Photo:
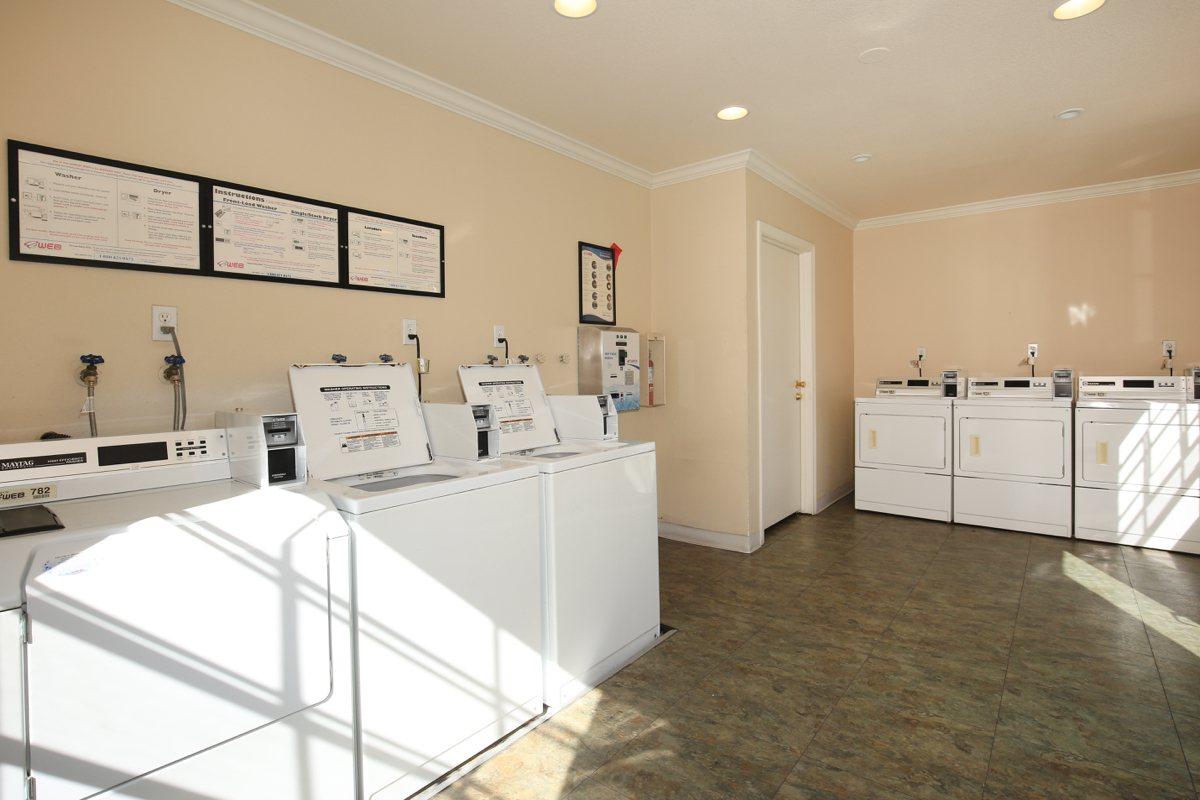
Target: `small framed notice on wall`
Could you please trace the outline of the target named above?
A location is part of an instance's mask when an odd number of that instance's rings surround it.
[[[615,325],[616,321],[616,275],[613,248],[579,241],[579,323],[586,324]]]

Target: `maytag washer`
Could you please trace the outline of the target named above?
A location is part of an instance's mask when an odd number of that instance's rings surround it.
[[[655,448],[653,443],[625,443],[603,438],[616,420],[606,421],[612,408],[595,394],[560,406],[562,413],[574,415],[579,408],[595,408],[591,424],[575,419],[571,428],[596,433],[597,439],[560,440],[553,411],[535,365],[460,366],[460,379],[468,404],[491,404],[496,410],[502,453],[534,466],[540,471],[543,547],[545,571],[545,622],[546,704],[560,708],[612,674],[652,646],[660,635]]]
[[[953,522],[1065,537],[1072,536],[1072,414],[1074,383],[1072,370],[1056,370],[1048,377],[969,378],[967,397],[954,403],[955,459],[953,467]]]
[[[326,498],[300,489],[259,488],[232,479],[225,431],[216,429],[0,445],[0,529],[0,797],[75,800],[84,797],[138,800],[304,798],[354,798],[356,790],[350,602],[350,533]]]
[[[1185,376],[1081,376],[1076,414],[1075,534],[1077,538],[1200,554],[1200,408],[1191,379]]]
[[[328,494],[354,532],[354,577],[364,798],[405,798],[425,788],[543,711],[541,564],[537,468],[504,459],[472,462],[433,458],[412,371],[407,364],[296,365],[290,371],[293,400],[304,427],[312,485]]]
[[[855,413],[855,508],[859,509],[949,522],[952,517],[952,439],[954,398],[963,394],[965,375],[956,370],[946,370],[940,379],[918,378],[882,378],[877,381],[875,397],[857,398]]]

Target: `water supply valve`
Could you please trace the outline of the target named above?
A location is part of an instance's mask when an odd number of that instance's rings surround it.
[[[342,364],[347,362],[348,360],[347,356],[339,353],[335,353],[330,356],[331,361],[337,364]]]
[[[186,363],[186,359],[181,355],[170,354],[164,357],[164,361],[168,366],[163,370],[163,378],[177,384],[181,379],[181,368]]]
[[[87,354],[79,356],[80,360],[85,366],[79,373],[80,380],[86,385],[94,387],[98,381],[98,365],[105,363],[104,357],[97,354]]]
[[[384,353],[378,356],[379,361],[386,364],[393,363],[395,359],[392,355]]]

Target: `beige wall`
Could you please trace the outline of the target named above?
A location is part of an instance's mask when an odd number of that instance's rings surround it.
[[[653,327],[667,337],[667,405],[642,411],[651,415],[659,453],[660,514],[665,521],[711,531],[748,535],[749,516],[746,388],[737,369],[747,359],[745,227],[746,185],[743,171],[725,173],[654,190],[651,198]]]
[[[84,0],[8,0],[0,11],[1,136],[197,174],[443,223],[447,231],[447,300],[0,260],[0,376],[0,441],[23,440],[49,429],[83,432],[77,356],[91,350],[105,355],[98,400],[102,430],[111,433],[169,427],[171,391],[160,375],[168,345],[150,341],[150,305],[178,305],[193,419],[199,425],[220,407],[289,407],[285,367],[292,361],[321,360],[334,350],[365,361],[384,351],[410,359],[414,350],[401,344],[401,318],[417,318],[433,372],[426,382],[428,399],[458,399],[455,364],[480,361],[489,350],[492,323],[504,323],[516,352],[546,354],[542,372],[551,392],[571,392],[576,385],[576,241],[619,242],[624,249],[618,279],[620,323],[645,331],[650,327],[650,191],[413,98],[158,0],[95,3]],[[652,438],[646,414],[623,414],[621,431],[630,438]],[[1,215],[0,240],[7,242],[7,215]]]
[[[1068,366],[1092,374],[1159,374],[1161,339],[1176,339],[1180,350],[1177,364],[1200,363],[1200,184],[855,232],[854,248],[855,390],[869,393],[878,375],[911,374],[907,364],[918,346],[926,346],[931,367],[960,366],[979,375],[1025,374],[1020,364],[1027,342],[1041,345],[1040,367]]]
[[[816,402],[816,500],[819,507],[849,491],[853,478],[852,421],[852,396],[854,349],[852,324],[853,314],[853,238],[852,231],[754,173],[747,173],[747,215],[748,310],[750,339],[747,380],[750,390],[749,403],[750,431],[751,495],[754,499],[751,525],[754,530],[758,524],[758,449],[757,342],[756,223],[762,221],[813,244],[815,271],[815,378],[809,394]]]

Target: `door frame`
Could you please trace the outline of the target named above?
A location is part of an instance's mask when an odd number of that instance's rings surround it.
[[[798,256],[800,303],[800,379],[806,382],[806,400],[801,409],[801,513],[816,514],[816,431],[815,308],[815,245],[758,219],[756,226],[755,257],[758,415],[758,522],[756,534],[756,548],[764,543],[763,511],[764,507],[763,398],[762,263],[763,243],[768,242]]]

